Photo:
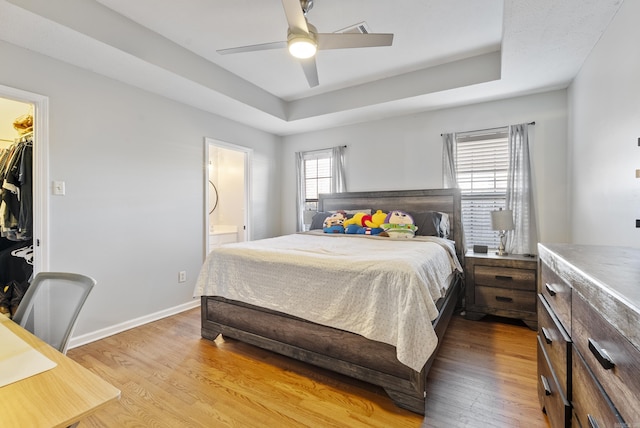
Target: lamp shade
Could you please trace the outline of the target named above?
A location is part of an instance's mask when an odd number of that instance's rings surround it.
[[[493,230],[514,230],[513,215],[512,210],[504,210],[500,210],[491,212],[491,224]]]

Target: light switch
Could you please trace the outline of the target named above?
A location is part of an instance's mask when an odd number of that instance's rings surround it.
[[[63,181],[54,181],[53,184],[53,194],[56,195],[65,195],[65,182]]]

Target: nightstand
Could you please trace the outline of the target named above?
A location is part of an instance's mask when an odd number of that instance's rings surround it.
[[[538,258],[518,255],[499,256],[492,252],[485,254],[468,251],[465,256],[465,280],[466,284],[465,301],[465,319],[478,320],[488,314],[511,318],[521,319],[530,329],[537,330],[536,294]]]

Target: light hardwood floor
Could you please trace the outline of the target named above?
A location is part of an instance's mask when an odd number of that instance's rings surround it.
[[[536,360],[535,333],[524,326],[488,318],[481,321],[468,321],[457,315],[453,317],[437,358],[429,375],[427,416],[423,417],[396,407],[380,388],[298,362],[230,339],[211,342],[200,337],[200,311],[195,309],[121,333],[69,351],[69,356],[122,390],[121,399],[82,421],[79,427],[302,427],[548,427],[546,420],[539,407],[536,392]]]

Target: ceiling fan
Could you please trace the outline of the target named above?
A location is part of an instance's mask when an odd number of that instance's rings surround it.
[[[313,6],[313,0],[282,0],[283,5],[288,24],[287,41],[283,41],[216,50],[222,55],[265,50],[287,48],[291,55],[299,59],[308,82],[311,87],[318,86],[319,82],[315,58],[316,50],[372,47],[385,46],[392,46],[393,34],[385,33],[369,33],[365,34],[355,33],[318,33],[315,27],[307,22],[306,15]]]

